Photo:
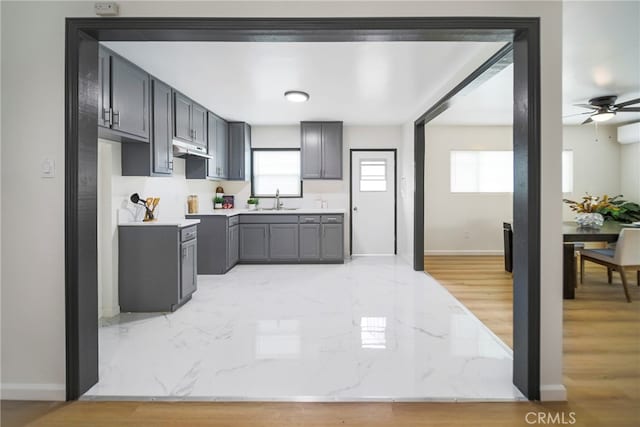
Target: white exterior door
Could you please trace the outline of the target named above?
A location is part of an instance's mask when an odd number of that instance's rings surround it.
[[[352,187],[352,233],[352,252],[353,256],[362,255],[395,255],[395,163],[393,151],[352,151],[352,168],[351,173]]]

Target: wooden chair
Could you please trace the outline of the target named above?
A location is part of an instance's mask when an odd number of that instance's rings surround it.
[[[623,286],[627,301],[631,303],[631,299],[627,284],[626,271],[633,270],[637,270],[637,274],[638,286],[640,286],[640,229],[624,228],[620,233],[615,249],[585,249],[581,250],[580,263],[580,282],[583,283],[584,273],[584,262],[589,261],[607,267],[608,278],[608,282],[612,283],[612,270],[620,272]]]

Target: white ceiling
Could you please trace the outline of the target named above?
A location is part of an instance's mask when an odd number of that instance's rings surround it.
[[[341,120],[349,124],[401,124],[413,120],[441,96],[445,87],[452,84],[451,79],[462,70],[476,67],[501,47],[503,43],[400,42],[336,43],[260,43],[108,42],[107,46],[226,119],[246,121],[252,124],[293,124],[303,120]],[[310,100],[302,104],[294,104],[284,100],[283,93],[288,90],[304,90],[310,94]]]
[[[640,9],[640,2],[563,2],[563,116],[589,111],[572,104],[585,103],[591,98],[606,95],[618,95],[618,102],[640,97]],[[458,102],[431,123],[440,125],[451,124],[512,124],[512,99],[513,77],[512,67],[508,67]],[[640,120],[640,113],[619,113],[609,124],[627,123]],[[587,115],[562,118],[565,124],[579,124],[586,119]]]

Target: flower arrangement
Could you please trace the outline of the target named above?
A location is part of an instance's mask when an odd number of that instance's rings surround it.
[[[593,196],[587,193],[580,202],[567,199],[563,199],[563,202],[567,203],[573,211],[579,214],[590,213],[596,213],[601,214],[604,220],[610,220],[625,223],[631,223],[636,221],[640,221],[640,206],[639,204],[622,199],[623,195],[618,195],[611,197],[605,194],[601,197]]]
[[[587,193],[583,197],[581,202],[579,202],[567,199],[563,199],[563,202],[567,203],[570,206],[571,210],[577,213],[599,213],[600,210],[605,209],[616,209],[616,207],[611,203],[611,199],[606,194],[601,197],[596,196],[592,196]]]

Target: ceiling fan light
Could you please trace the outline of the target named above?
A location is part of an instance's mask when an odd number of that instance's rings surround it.
[[[288,101],[297,103],[306,102],[309,98],[309,94],[305,92],[301,91],[288,91],[283,94]]]
[[[615,116],[615,112],[605,112],[601,113],[598,113],[591,116],[591,120],[598,122],[603,122],[607,121],[611,119]]]

